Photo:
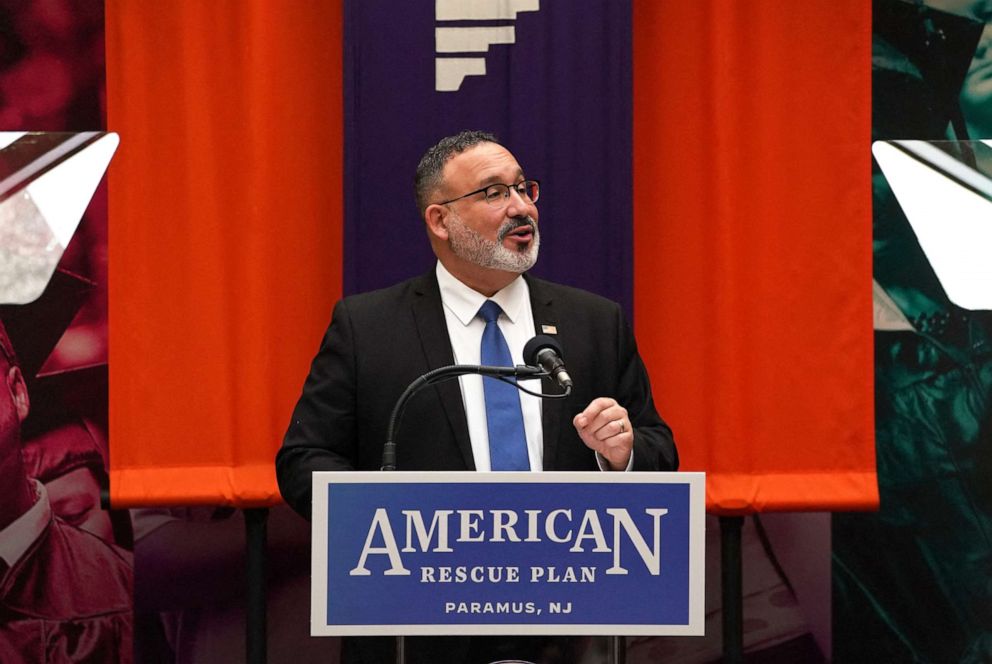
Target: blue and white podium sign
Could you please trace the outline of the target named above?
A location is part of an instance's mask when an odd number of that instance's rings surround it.
[[[704,622],[704,473],[602,473],[356,472],[352,473],[313,473],[312,635],[582,634],[589,635],[702,635]]]

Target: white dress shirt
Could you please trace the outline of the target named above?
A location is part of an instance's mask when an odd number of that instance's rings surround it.
[[[439,261],[436,272],[448,332],[456,364],[480,365],[482,336],[486,323],[476,314],[487,299],[495,301],[503,311],[498,320],[498,325],[505,338],[514,364],[524,364],[522,353],[525,343],[536,334],[527,282],[520,276],[490,298],[475,291],[450,274]],[[491,471],[491,462],[482,376],[470,375],[459,378],[463,401],[476,469],[480,471]],[[543,436],[540,398],[519,391],[531,471],[543,470]],[[535,392],[541,393],[541,382],[537,380],[522,381],[523,386]]]

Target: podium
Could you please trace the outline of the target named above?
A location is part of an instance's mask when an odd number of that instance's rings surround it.
[[[542,634],[627,635],[699,635],[703,634],[705,477],[702,473],[511,472],[313,473],[311,635],[364,636]]]

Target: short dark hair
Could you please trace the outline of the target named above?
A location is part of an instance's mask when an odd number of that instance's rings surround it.
[[[427,150],[418,164],[415,175],[415,193],[418,209],[422,216],[429,203],[429,197],[442,183],[442,175],[445,164],[453,157],[481,143],[493,143],[500,144],[498,138],[493,134],[488,132],[475,130],[468,130],[441,139],[438,143]]]

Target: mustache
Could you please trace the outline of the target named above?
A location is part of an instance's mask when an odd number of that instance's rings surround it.
[[[529,226],[532,232],[536,234],[537,230],[536,220],[529,216],[522,216],[509,219],[500,226],[497,233],[497,240],[501,242],[513,231],[523,226]]]

